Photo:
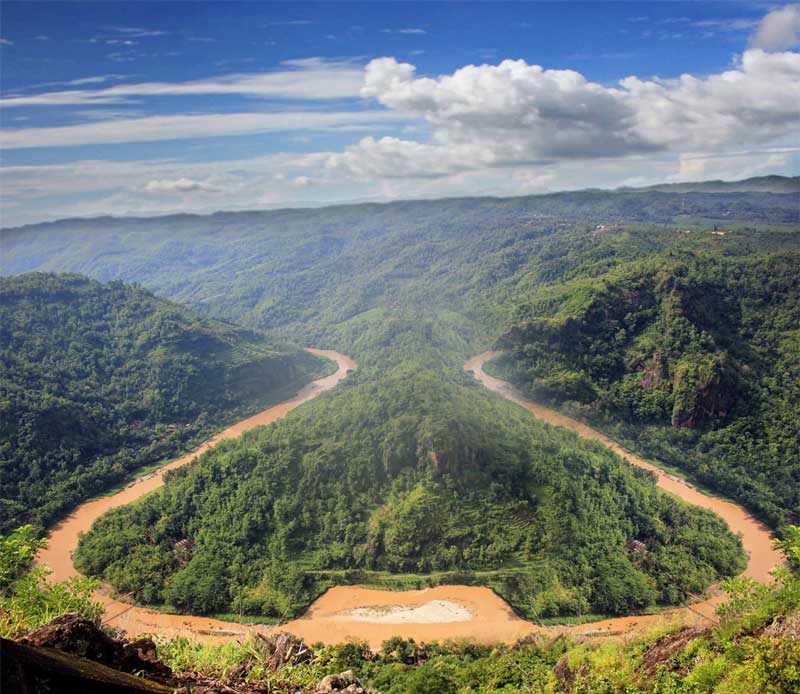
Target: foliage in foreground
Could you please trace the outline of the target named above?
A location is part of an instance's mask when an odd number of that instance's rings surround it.
[[[312,661],[274,671],[265,666],[268,655],[257,639],[243,644],[204,646],[183,638],[160,643],[160,657],[176,670],[188,670],[223,679],[242,675],[242,663],[247,663],[243,678],[268,684],[271,692],[289,692],[312,686],[323,676],[352,668],[362,683],[386,694],[581,694],[793,694],[800,689],[800,587],[799,562],[790,559],[800,551],[800,528],[791,527],[782,545],[793,569],[777,569],[775,584],[769,587],[741,578],[725,582],[729,598],[719,611],[719,623],[712,627],[664,627],[640,635],[629,641],[577,641],[569,637],[535,636],[511,646],[485,646],[470,642],[419,643],[398,638],[389,639],[376,654],[358,642],[315,648]]]
[[[103,607],[92,599],[92,593],[98,586],[98,581],[80,576],[55,584],[47,580],[50,571],[43,565],[30,567],[37,551],[45,545],[45,540],[40,539],[34,528],[27,524],[0,539],[0,636],[12,639],[30,629],[38,627],[65,613],[75,613],[98,623],[103,612]]]
[[[724,584],[730,598],[719,610],[719,624],[713,627],[668,627],[644,633],[628,641],[574,639],[561,636],[535,636],[511,646],[488,646],[465,641],[421,644],[399,638],[388,639],[376,654],[359,641],[313,648],[313,656],[305,662],[274,669],[264,641],[257,638],[241,643],[232,641],[222,645],[206,645],[184,638],[158,641],[159,658],[177,672],[190,672],[235,684],[242,681],[258,682],[264,690],[279,694],[312,690],[324,675],[353,669],[362,683],[386,694],[579,694],[740,694],[754,692],[766,694],[792,694],[800,688],[800,545],[800,529],[791,525],[778,545],[786,554],[789,567],[776,570],[776,582],[768,587],[739,577]],[[31,559],[42,542],[29,526],[0,539],[0,575],[4,576],[0,601],[0,635],[13,638],[66,612],[76,612],[97,621],[103,609],[89,599],[93,584],[48,585],[36,569],[29,573]]]

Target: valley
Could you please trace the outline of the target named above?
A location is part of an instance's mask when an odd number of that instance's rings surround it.
[[[332,588],[314,602],[303,617],[279,626],[281,631],[287,631],[311,643],[335,644],[357,635],[375,648],[393,635],[425,642],[445,638],[469,638],[488,643],[509,642],[544,628],[521,619],[496,595],[482,587],[447,585],[419,591],[386,592],[358,586]],[[748,560],[744,575],[762,583],[771,581],[770,571],[781,562],[780,553],[773,547],[771,531],[735,504],[702,493],[625,450],[605,436],[587,426],[530,401],[509,384],[484,372],[483,363],[499,354],[488,351],[466,361],[463,369],[474,374],[482,385],[531,412],[533,416],[549,424],[573,430],[583,438],[598,441],[630,463],[656,474],[659,487],[691,504],[710,510],[722,517],[733,532],[741,535]],[[111,509],[131,503],[163,485],[163,474],[191,462],[218,442],[237,437],[254,427],[273,423],[298,406],[332,388],[356,366],[354,360],[330,350],[311,350],[315,354],[335,360],[338,368],[331,376],[312,382],[291,399],[233,425],[188,454],[159,469],[156,473],[129,485],[121,492],[82,505],[49,533],[49,547],[37,554],[37,560],[53,569],[53,580],[62,581],[76,573],[71,557],[81,533],[86,532],[99,516]],[[107,612],[103,623],[133,633],[150,633],[165,637],[190,636],[205,641],[247,636],[249,629],[234,623],[200,617],[167,614],[116,600],[103,591],[96,595]],[[717,590],[712,597],[683,608],[662,613],[603,620],[584,625],[550,627],[548,631],[618,635],[670,622],[689,623],[713,619],[713,611],[723,598]],[[406,618],[391,619],[392,607],[400,605],[410,613]],[[456,619],[436,607],[438,603],[449,607]]]
[[[562,644],[584,644],[591,658],[683,628],[710,634],[749,595],[790,602],[780,548],[790,542],[797,517],[797,398],[800,241],[792,192],[682,190],[582,192],[512,199],[445,200],[180,218],[76,220],[0,232],[3,255],[4,417],[2,519],[6,529],[31,520],[2,545],[36,547],[37,565],[8,584],[0,624],[7,634],[48,621],[43,615],[69,608],[128,634],[153,633],[165,658],[227,657],[288,634],[324,646],[315,657],[351,653],[353,667],[412,652],[491,663],[508,651],[550,663]],[[51,528],[47,547],[39,547],[42,528]],[[113,242],[113,257],[97,251]]]
[[[62,694],[799,694],[800,681],[800,2],[551,2],[147,0],[4,1],[0,13],[0,693]]]
[[[358,365],[348,357],[331,350],[308,349],[311,353],[334,361],[337,366],[335,373],[312,382],[305,386],[292,398],[239,422],[218,433],[191,452],[172,461],[152,473],[129,484],[119,492],[90,501],[78,507],[69,516],[52,528],[48,535],[48,546],[37,554],[36,561],[49,567],[53,581],[64,581],[77,574],[71,558],[80,535],[88,531],[98,518],[111,509],[132,503],[159,488],[163,483],[165,474],[190,463],[221,441],[234,438],[253,428],[270,424],[284,417],[295,408],[331,389],[353,369]],[[105,609],[104,623],[124,629],[130,633],[151,633],[167,636],[189,635],[208,636],[219,635],[228,636],[245,633],[224,622],[181,615],[171,615],[145,609],[111,598],[107,592],[99,592],[96,596]]]

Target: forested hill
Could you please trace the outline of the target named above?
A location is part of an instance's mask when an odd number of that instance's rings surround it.
[[[116,279],[139,282],[157,294],[244,325],[280,332],[288,338],[316,343],[327,336],[329,326],[363,318],[370,309],[396,312],[410,306],[424,319],[432,315],[426,310],[438,305],[471,317],[487,299],[487,292],[523,269],[536,252],[539,239],[560,238],[576,227],[616,224],[681,224],[709,228],[734,222],[763,230],[767,224],[787,225],[800,223],[796,193],[746,192],[725,193],[636,191],[613,192],[594,190],[515,198],[470,198],[338,206],[315,209],[222,213],[206,216],[184,215],[135,219],[120,218],[76,219],[0,231],[0,269],[5,275],[35,270],[81,272],[101,281]]]
[[[188,610],[291,614],[329,583],[367,579],[351,572],[379,571],[368,579],[406,588],[439,580],[474,581],[495,586],[525,615],[633,610],[650,601],[679,602],[740,563],[727,530],[652,491],[652,481],[629,472],[620,460],[567,437],[553,437],[479,389],[460,371],[464,358],[487,347],[541,309],[529,300],[547,287],[595,279],[622,267],[647,269],[685,257],[687,264],[725,263],[735,276],[749,263],[760,263],[755,276],[769,285],[771,266],[782,256],[790,267],[800,250],[800,214],[795,193],[580,192],[512,199],[464,199],[150,219],[74,220],[4,232],[4,272],[34,267],[76,268],[99,278],[137,279],[156,292],[274,334],[352,354],[361,366],[353,376],[273,429],[226,444],[168,482],[162,491],[100,520],[78,551],[83,567],[149,602],[167,602]],[[763,475],[781,476],[794,430],[776,420],[775,456],[766,459]],[[725,292],[708,293],[708,311],[727,311]],[[786,501],[767,488],[764,498],[780,509]],[[765,486],[742,465],[743,484]],[[709,341],[697,343],[712,359],[717,350]],[[789,294],[774,293],[776,307],[788,301]],[[680,445],[670,462],[685,464]]]
[[[193,466],[174,471],[161,491],[102,517],[80,543],[75,559],[81,571],[101,577],[138,600],[196,613],[244,613],[285,619],[303,610],[310,601],[332,584],[369,582],[389,587],[417,588],[441,582],[489,584],[529,618],[588,613],[628,613],[655,604],[677,604],[721,576],[733,575],[743,567],[741,545],[717,516],[689,506],[657,489],[650,475],[622,464],[613,454],[566,431],[542,425],[517,406],[493,396],[464,372],[444,370],[427,357],[424,335],[398,330],[393,367],[387,359],[378,375],[359,370],[331,392],[304,406],[276,427],[262,428],[211,449]]]
[[[457,366],[464,357],[537,318],[558,322],[572,312],[588,311],[582,320],[595,321],[598,312],[618,310],[618,298],[636,314],[637,325],[625,325],[625,334],[598,323],[590,341],[558,353],[532,377],[552,381],[557,372],[586,373],[591,393],[551,392],[557,400],[596,400],[593,394],[609,391],[578,415],[616,412],[608,426],[625,421],[633,425],[626,437],[633,443],[663,442],[645,452],[691,471],[698,479],[740,500],[776,527],[797,517],[798,438],[793,407],[796,378],[796,279],[800,274],[800,211],[797,179],[772,176],[737,182],[683,184],[661,190],[583,191],[505,199],[479,198],[342,206],[316,209],[132,219],[70,220],[0,231],[2,272],[15,273],[31,269],[79,270],[101,280],[120,279],[142,282],[150,290],[203,311],[298,342],[338,348],[358,358],[363,375],[375,367],[409,359],[416,334],[423,338],[425,359]],[[695,428],[670,428],[675,402],[670,390],[680,361],[681,409],[693,396],[687,384],[700,377],[703,363],[725,372],[725,388],[714,390],[716,401],[673,414]],[[624,360],[641,358],[648,339],[664,370],[658,388],[641,389],[633,382],[652,366],[645,357],[637,366]],[[660,339],[657,316],[676,316],[684,303],[704,316],[686,314],[674,327],[686,326],[697,334]],[[603,374],[587,361],[592,349],[614,364],[615,374]],[[676,286],[654,279],[658,271],[668,277],[677,272]],[[679,359],[671,342],[683,340]],[[571,385],[583,388],[581,377]]]
[[[262,335],[203,318],[170,302],[155,297],[141,287],[115,282],[104,284],[73,274],[56,275],[35,273],[0,279],[0,528],[6,530],[27,521],[47,525],[79,501],[108,488],[140,466],[168,458],[219,428],[221,424],[256,410],[296,389],[327,368],[324,362],[303,351],[271,348]]]
[[[499,363],[502,370],[540,400],[554,402],[609,429],[651,455],[686,469],[700,481],[745,504],[776,527],[800,519],[800,253],[769,250],[767,244],[752,254],[737,255],[737,242],[719,236],[729,253],[715,253],[708,250],[652,254],[599,267],[593,254],[574,248],[570,273],[553,281],[538,281],[531,276],[518,285],[507,330],[499,344],[511,350],[511,359]]]
[[[663,184],[651,186],[640,190],[669,192],[674,193],[695,192],[716,193],[749,192],[792,193],[796,195],[800,194],[800,176],[788,177],[775,175],[754,177],[737,181],[725,181],[721,180]],[[634,190],[629,188],[624,190]]]

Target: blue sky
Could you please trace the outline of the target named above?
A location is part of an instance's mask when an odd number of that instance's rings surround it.
[[[588,186],[638,185],[666,181],[798,172],[798,113],[800,109],[800,5],[753,3],[567,3],[233,3],[16,3],[0,4],[2,193],[3,226],[61,217],[253,208],[359,199],[384,199],[484,193],[509,195]]]

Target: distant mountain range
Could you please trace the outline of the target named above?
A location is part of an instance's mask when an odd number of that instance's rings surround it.
[[[543,199],[557,196],[591,194],[664,192],[669,193],[722,193],[757,192],[783,194],[791,193],[800,194],[800,176],[789,177],[777,175],[761,176],[735,181],[722,180],[661,184],[645,187],[621,187],[613,190],[597,188],[558,191],[522,196],[509,197],[490,194],[482,196],[457,196],[446,198],[414,198],[399,200],[377,196],[366,198],[338,201],[293,201],[288,203],[268,205],[257,209],[238,208],[213,212],[173,213],[158,211],[130,214],[105,215],[65,218],[18,226],[3,226],[0,221],[0,229],[20,229],[77,220],[96,221],[119,219],[158,219],[170,217],[206,217],[221,214],[238,214],[276,212],[291,210],[316,209],[368,205],[382,205],[453,200],[498,200],[517,201]]]
[[[661,184],[640,188],[623,187],[616,190],[623,191],[655,191],[675,193],[703,192],[710,193],[753,192],[790,193],[800,193],[800,176],[788,177],[776,175],[753,177],[737,181],[727,181],[719,180],[665,184]]]

